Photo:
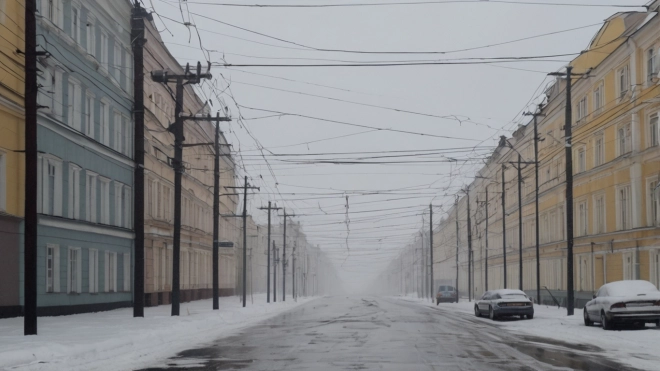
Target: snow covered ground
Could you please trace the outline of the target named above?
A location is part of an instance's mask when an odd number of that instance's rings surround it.
[[[132,318],[132,308],[127,308],[104,312],[55,317],[39,317],[38,322],[38,336],[23,336],[23,318],[0,319],[0,370],[130,370],[151,365],[156,361],[175,355],[179,351],[235,333],[239,330],[299,305],[308,302],[314,298],[301,298],[296,302],[287,297],[287,301],[267,304],[265,295],[254,295],[254,305],[248,297],[247,307],[243,309],[237,297],[220,298],[220,310],[213,312],[211,299],[181,304],[180,317],[170,317],[171,306],[167,305],[145,309],[145,318]]]
[[[567,316],[565,308],[550,307],[543,305],[535,305],[535,315],[533,320],[506,319],[494,322],[495,325],[512,333],[517,333],[527,336],[527,340],[535,341],[533,337],[551,339],[563,343],[567,343],[575,349],[588,349],[593,345],[603,350],[602,354],[610,358],[643,370],[660,370],[660,328],[648,323],[644,329],[619,328],[613,331],[606,331],[598,326],[586,327],[583,322],[582,310],[576,308],[574,316]],[[477,320],[493,323],[490,319],[484,318],[477,319],[474,315],[474,302],[468,302],[465,298],[458,303],[441,303],[437,306],[428,299],[423,300],[411,295],[406,297],[399,297],[400,300],[412,301],[444,311],[456,312],[473,317]]]

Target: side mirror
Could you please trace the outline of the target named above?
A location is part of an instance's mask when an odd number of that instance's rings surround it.
[[[592,297],[594,299],[598,298],[596,297],[598,296],[594,294]]]

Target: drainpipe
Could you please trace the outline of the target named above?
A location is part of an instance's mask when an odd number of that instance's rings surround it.
[[[591,245],[591,265],[592,285],[592,296],[595,292],[595,269],[594,250],[594,246],[595,244],[592,240]]]

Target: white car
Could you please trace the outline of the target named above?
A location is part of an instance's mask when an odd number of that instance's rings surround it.
[[[481,298],[475,302],[474,311],[476,316],[488,315],[490,319],[495,320],[500,317],[515,316],[520,316],[521,319],[525,317],[528,319],[532,319],[534,315],[533,303],[523,291],[510,289],[499,289],[485,292]]]
[[[611,330],[614,324],[621,323],[637,324],[654,323],[660,327],[660,291],[650,282],[642,280],[627,280],[609,283],[602,286],[597,293],[586,305],[583,313],[585,326],[592,326],[594,322],[599,322],[604,330]]]

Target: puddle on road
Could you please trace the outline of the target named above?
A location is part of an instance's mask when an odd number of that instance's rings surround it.
[[[517,350],[542,362],[548,364],[558,367],[566,367],[574,370],[589,371],[639,371],[638,369],[622,365],[603,356],[582,355],[571,352],[558,349],[545,348],[545,347],[531,343],[523,342],[507,342],[508,345]]]

